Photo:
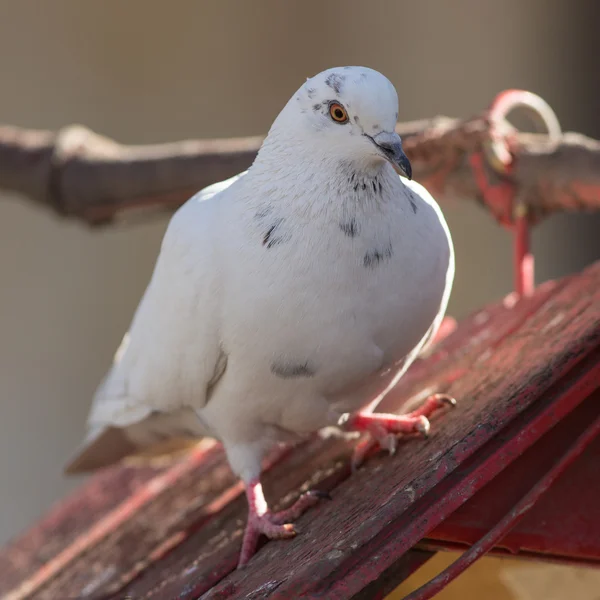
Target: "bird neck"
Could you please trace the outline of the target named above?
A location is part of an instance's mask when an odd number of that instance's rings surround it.
[[[307,208],[306,203],[317,205],[328,212],[335,206],[344,209],[351,205],[357,205],[365,208],[376,207],[392,196],[391,190],[399,184],[399,178],[388,163],[371,157],[360,158],[344,156],[343,149],[336,152],[325,153],[299,138],[278,135],[272,130],[260,150],[250,171],[255,182],[270,190],[272,195],[289,205],[297,202],[302,211]]]

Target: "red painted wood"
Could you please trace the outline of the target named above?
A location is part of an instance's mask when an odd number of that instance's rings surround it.
[[[0,595],[7,592],[66,549],[78,535],[87,530],[89,525],[120,505],[124,500],[133,495],[146,483],[161,472],[161,469],[120,467],[110,469],[96,475],[71,495],[54,507],[37,523],[29,530],[9,543],[6,547],[0,550]]]
[[[553,296],[570,283],[571,278],[565,278],[557,282],[547,282],[538,287],[534,296],[521,299],[518,303],[515,294],[510,294],[501,302],[487,307],[474,313],[461,322],[456,332],[442,340],[429,354],[425,360],[417,359],[398,385],[398,394],[390,395],[381,403],[380,409],[385,411],[398,409],[399,399],[400,404],[414,396],[426,396],[427,392],[446,391],[449,384],[468,373],[475,354],[483,355],[494,350],[496,346],[515,332]],[[425,382],[434,387],[426,387]]]
[[[276,507],[290,504],[301,490],[312,485],[331,491],[334,500],[317,506],[298,521],[301,534],[292,541],[266,543],[245,572],[233,572],[246,513],[245,501],[221,454],[216,450],[212,462],[203,460],[168,480],[170,484],[152,493],[142,486],[124,505],[136,508],[129,512],[108,502],[103,509],[104,527],[79,522],[54,550],[48,528],[38,537],[39,547],[25,556],[20,568],[9,570],[10,589],[0,579],[0,593],[7,593],[27,573],[31,599],[82,596],[84,591],[120,599],[127,594],[137,598],[196,598],[213,588],[205,597],[300,597],[352,598],[368,589],[375,593],[407,559],[405,552],[506,467],[584,399],[577,390],[586,375],[590,392],[589,374],[599,360],[593,354],[600,345],[600,262],[579,276],[537,289],[535,295],[513,306],[508,302],[482,311],[460,324],[457,330],[435,347],[426,360],[419,361],[384,402],[384,410],[394,410],[418,394],[434,391],[449,392],[459,399],[458,408],[433,420],[430,440],[405,439],[395,457],[377,455],[357,474],[350,476],[348,465],[350,443],[339,439],[313,440],[301,445],[266,473],[264,484],[266,495]],[[60,569],[34,573],[46,546]],[[25,597],[23,593],[6,596],[13,599]]]
[[[536,403],[505,428],[487,444],[478,448],[476,452],[461,462],[460,457],[466,446],[450,453],[445,459],[461,463],[420,500],[400,508],[404,508],[395,521],[391,520],[388,525],[381,525],[379,519],[383,519],[385,512],[380,509],[376,514],[377,522],[373,525],[374,532],[362,531],[366,535],[375,533],[364,546],[359,548],[345,563],[333,566],[319,563],[318,570],[305,579],[299,576],[294,588],[298,593],[298,597],[316,598],[323,594],[330,598],[350,598],[360,590],[366,581],[377,578],[383,566],[388,560],[391,568],[394,557],[399,558],[431,529],[494,477],[550,427],[554,425],[582,400],[580,395],[569,393],[569,385],[561,385],[546,394],[546,398]],[[291,586],[273,595],[273,599],[282,599],[293,592]],[[448,466],[443,462],[433,468],[440,471]],[[421,479],[428,480],[427,475],[423,475]],[[596,356],[594,366],[599,362]],[[325,571],[326,566],[334,567]]]
[[[546,560],[588,563],[600,565],[600,439],[599,437],[553,486],[531,511],[495,548],[495,553],[515,555],[520,554]],[[582,406],[563,420],[522,456],[431,532],[423,544],[428,548],[442,548],[447,544],[454,549],[472,545],[486,533],[539,473],[557,460],[564,448],[599,414],[600,392],[596,391]]]
[[[413,441],[406,444],[394,459],[380,457],[364,471],[338,487],[332,504],[323,506],[308,514],[300,523],[313,520],[312,531],[318,531],[321,544],[315,544],[315,539],[295,539],[293,544],[269,543],[254,562],[250,573],[234,573],[206,597],[233,597],[256,591],[264,581],[286,581],[273,592],[273,597],[285,597],[297,592],[302,581],[317,581],[328,586],[326,566],[330,568],[329,577],[338,584],[347,576],[356,573],[354,585],[364,586],[387,567],[393,552],[384,552],[378,547],[360,552],[369,539],[384,540],[405,540],[406,528],[384,534],[383,530],[390,520],[390,512],[400,514],[446,474],[467,458],[523,408],[537,398],[542,391],[570,365],[566,358],[572,356],[572,364],[577,361],[579,343],[586,344],[584,331],[590,326],[595,335],[589,337],[590,347],[594,347],[598,342],[595,326],[598,316],[589,314],[590,322],[585,326],[583,316],[591,305],[594,283],[584,289],[577,287],[556,296],[546,308],[546,315],[534,315],[531,333],[519,337],[520,353],[516,354],[511,343],[496,345],[496,354],[482,358],[503,366],[503,370],[482,369],[481,375],[494,379],[489,383],[471,375],[467,382],[456,382],[471,385],[480,395],[471,403],[463,403],[451,417],[435,434],[439,446],[433,447]],[[539,323],[550,322],[549,315],[568,308],[578,317],[579,329],[569,350],[563,347],[562,361],[556,356],[556,369],[548,369],[550,340],[556,336],[565,342],[570,337],[561,335],[560,322],[555,322],[558,330],[546,329],[546,344],[540,346]],[[127,592],[145,594],[151,590],[149,574],[143,587],[132,586]],[[346,570],[343,562],[352,554],[360,564]],[[479,349],[474,347],[470,359],[471,364],[482,356]],[[527,377],[532,374],[539,378],[534,387],[530,386]],[[340,591],[340,597],[350,597],[351,592],[348,587]],[[228,562],[233,563],[237,548],[228,555]],[[496,391],[495,397],[485,403],[491,389]],[[402,492],[407,487],[413,488],[409,498]],[[326,597],[336,598],[331,589],[327,588]],[[196,587],[192,593],[204,592],[206,588]],[[175,593],[177,588],[173,585],[166,593]],[[378,556],[375,566],[368,557]],[[470,397],[453,391],[460,399]],[[452,447],[451,453],[442,455],[447,447]],[[560,344],[551,347],[560,354]],[[530,357],[528,361],[520,360],[521,355]],[[365,573],[359,565],[372,569]],[[415,542],[422,533],[415,531]],[[421,479],[411,480],[416,474],[421,475]],[[478,425],[482,417],[486,427]],[[561,323],[566,329],[568,318]],[[519,384],[522,396],[518,397]],[[290,576],[290,564],[294,570]]]
[[[535,473],[533,478],[534,484],[511,506],[504,513],[499,521],[495,523],[485,535],[462,553],[460,557],[432,579],[409,594],[404,600],[428,600],[436,595],[477,560],[493,549],[514,526],[519,523],[522,519],[548,491],[551,487],[572,464],[600,434],[600,414],[597,410],[597,398],[593,397],[587,399],[583,404],[592,406],[592,423],[584,426],[583,431],[573,440],[568,444],[566,449],[559,455],[554,463],[542,471],[543,475],[539,477]]]

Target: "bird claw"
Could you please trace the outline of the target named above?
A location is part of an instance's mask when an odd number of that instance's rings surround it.
[[[433,398],[437,401],[440,406],[444,406],[445,405],[454,408],[458,405],[456,399],[446,394],[436,394]]]
[[[421,416],[415,424],[414,426],[415,430],[421,434],[424,438],[428,438],[430,433],[431,425],[429,420],[425,416]]]
[[[364,412],[347,417],[344,421],[346,427],[360,431],[366,431],[368,436],[362,440],[356,445],[351,464],[354,473],[364,460],[367,454],[376,446],[386,450],[391,455],[395,454],[398,442],[397,434],[416,432],[425,438],[429,437],[431,429],[431,424],[428,417],[445,406],[454,408],[457,404],[455,399],[446,394],[433,394],[416,410],[404,415],[383,414]]]
[[[288,508],[278,512],[272,512],[268,510],[263,514],[259,514],[258,510],[259,506],[267,507],[260,482],[256,480],[247,486],[247,492],[249,504],[249,513],[243,539],[238,568],[245,566],[254,554],[260,535],[264,535],[270,539],[285,539],[293,537],[299,533],[298,529],[291,521],[295,520],[309,508],[313,506],[323,499],[332,500],[330,493],[320,490],[310,490],[302,494],[294,504]]]
[[[254,555],[256,546],[260,535],[264,535],[270,539],[286,539],[294,537],[298,532],[294,525],[290,523],[277,524],[274,521],[271,514],[267,514],[260,516],[254,513],[250,513],[246,525],[242,547],[238,563],[238,568],[244,567]]]
[[[378,442],[370,433],[368,433],[361,438],[354,448],[351,463],[351,469],[352,473],[356,473],[361,466],[369,452],[377,446]]]
[[[333,499],[329,493],[325,491],[319,490],[310,490],[306,492],[306,495],[312,496],[318,499],[322,499],[330,501],[334,500]]]
[[[387,434],[383,440],[379,440],[378,442],[381,448],[387,450],[388,454],[391,456],[395,455],[397,448],[398,443],[398,439],[396,435],[389,433],[391,434]]]

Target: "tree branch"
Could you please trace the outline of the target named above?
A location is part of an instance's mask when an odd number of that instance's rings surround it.
[[[118,218],[130,217],[134,211],[144,216],[157,211],[173,210],[201,188],[245,170],[251,164],[262,141],[261,137],[183,142],[140,146],[123,145],[80,126],[69,126],[56,133],[5,126],[0,128],[0,188],[18,192],[66,217],[77,218],[91,225],[107,224]],[[520,200],[526,202],[535,216],[562,210],[600,210],[600,142],[574,133],[564,134],[558,142],[552,142],[544,135],[516,133],[507,123],[504,132],[511,140],[510,147],[515,160],[513,170],[508,177],[516,186]],[[405,150],[413,165],[413,176],[443,202],[446,197],[471,198],[484,203],[468,159],[474,153],[484,152],[490,137],[490,123],[486,114],[467,121],[441,117],[398,125],[397,130],[403,138]],[[488,164],[487,173],[492,183],[502,181]]]

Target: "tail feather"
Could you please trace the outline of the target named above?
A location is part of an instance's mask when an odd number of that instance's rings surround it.
[[[146,463],[165,456],[172,457],[196,445],[207,433],[202,427],[194,412],[188,408],[170,413],[152,413],[140,421],[124,427],[107,426],[94,429],[87,437],[80,452],[65,468],[65,473],[70,474],[85,473],[115,464],[131,457],[133,461],[128,462]]]
[[[85,444],[81,452],[65,467],[65,474],[78,474],[92,471],[118,463],[124,458],[136,452],[138,448],[129,438],[124,430],[120,428],[111,426],[101,431],[89,442]]]

